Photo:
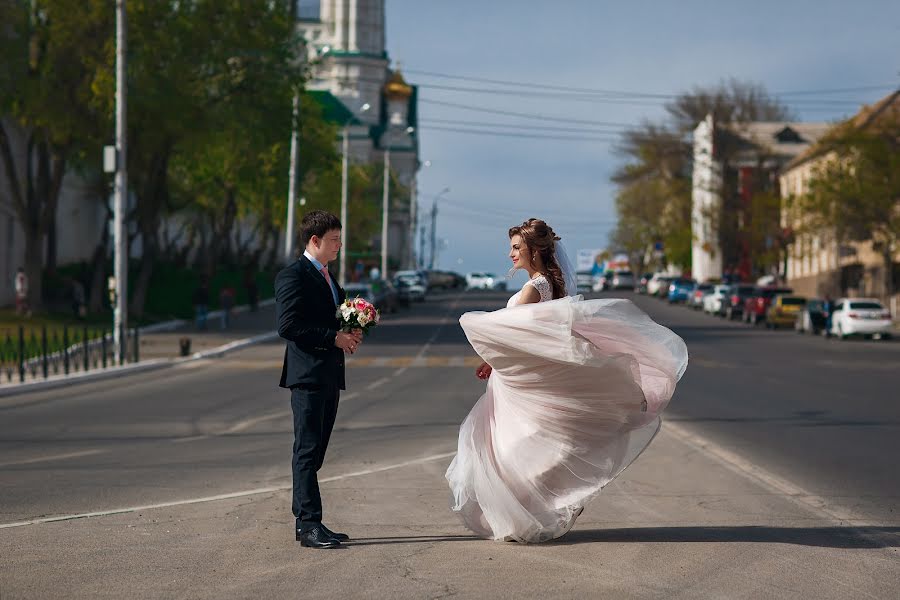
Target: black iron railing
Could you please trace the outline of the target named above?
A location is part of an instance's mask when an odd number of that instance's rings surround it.
[[[137,328],[123,331],[125,341],[123,354],[118,353],[111,329],[91,328],[85,325],[77,326],[64,326],[50,330],[45,326],[28,328],[20,326],[16,329],[0,332],[0,385],[39,379],[57,375],[68,375],[75,372],[85,372],[125,363],[135,363],[139,361],[139,332]]]

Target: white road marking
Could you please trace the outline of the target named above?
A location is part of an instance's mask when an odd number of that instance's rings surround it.
[[[377,388],[392,380],[388,377],[383,377],[369,384],[366,388],[368,390],[372,390]]]
[[[32,458],[15,461],[0,463],[0,467],[30,464],[42,462],[47,462],[57,460],[61,460],[98,454],[106,452],[106,450],[98,449],[90,449],[92,450],[87,450]]]
[[[0,529],[11,528],[84,518],[114,515],[147,510],[202,503],[290,490],[292,485],[282,485],[248,490],[211,496],[122,508],[34,519],[25,521],[0,524]],[[448,452],[397,463],[320,479],[320,483],[325,483],[428,463],[451,457],[456,452]]]
[[[227,435],[237,433],[245,430],[257,424],[265,421],[288,417],[293,413],[290,409],[276,412],[255,417],[242,420],[224,431],[220,434],[216,435]]]
[[[699,435],[676,423],[664,421],[663,429],[681,442],[693,448],[705,456],[711,457],[733,472],[755,482],[778,495],[782,496],[804,509],[810,511],[827,520],[841,525],[850,524],[860,526],[878,525],[882,523],[869,520],[843,507],[833,507],[825,497],[811,493],[798,485],[777,475],[704,437]],[[863,532],[856,532],[863,537],[869,537]]]

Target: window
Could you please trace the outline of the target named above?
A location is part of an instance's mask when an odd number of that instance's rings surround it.
[[[297,18],[300,20],[315,21],[320,21],[320,0],[296,0],[297,14]]]
[[[883,310],[884,307],[879,303],[875,302],[851,302],[849,306],[850,309],[871,310]]]

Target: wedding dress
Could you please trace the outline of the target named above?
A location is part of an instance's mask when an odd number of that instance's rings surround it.
[[[551,283],[542,275],[525,283],[540,292],[540,303],[517,305],[521,290],[510,299],[505,310],[465,313],[459,321],[476,353],[493,368],[486,389],[461,426],[457,453],[446,473],[454,499],[453,507],[471,530],[483,537],[532,543],[550,540],[567,533],[586,504],[645,450],[660,428],[660,417],[687,365],[687,350],[682,338],[655,322],[627,299],[582,300],[581,296],[553,300]]]

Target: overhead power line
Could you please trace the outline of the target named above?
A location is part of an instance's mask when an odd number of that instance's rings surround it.
[[[516,81],[450,74],[424,70],[404,69],[406,73],[415,74],[439,78],[522,87],[533,89],[542,89],[626,97],[636,97],[666,99],[678,98],[680,94],[633,91],[556,85],[543,83]],[[859,92],[897,89],[898,83],[892,83],[865,85],[852,87],[786,91],[773,93],[774,96],[810,95],[821,95],[835,93]]]
[[[603,142],[616,141],[620,139],[618,135],[610,132],[606,137],[596,136],[557,136],[546,134],[536,134],[520,133],[504,131],[495,131],[472,129],[464,129],[451,127],[431,126],[424,126],[419,129],[427,131],[438,131],[454,133],[480,135],[496,137],[504,137],[523,138],[564,141],[599,141]]]
[[[614,127],[621,127],[626,128],[634,125],[631,123],[590,120],[565,118],[531,113],[524,113],[486,108],[482,107],[443,101],[420,98],[419,102],[424,103],[463,109],[478,112],[547,121],[591,125],[598,125]]]

